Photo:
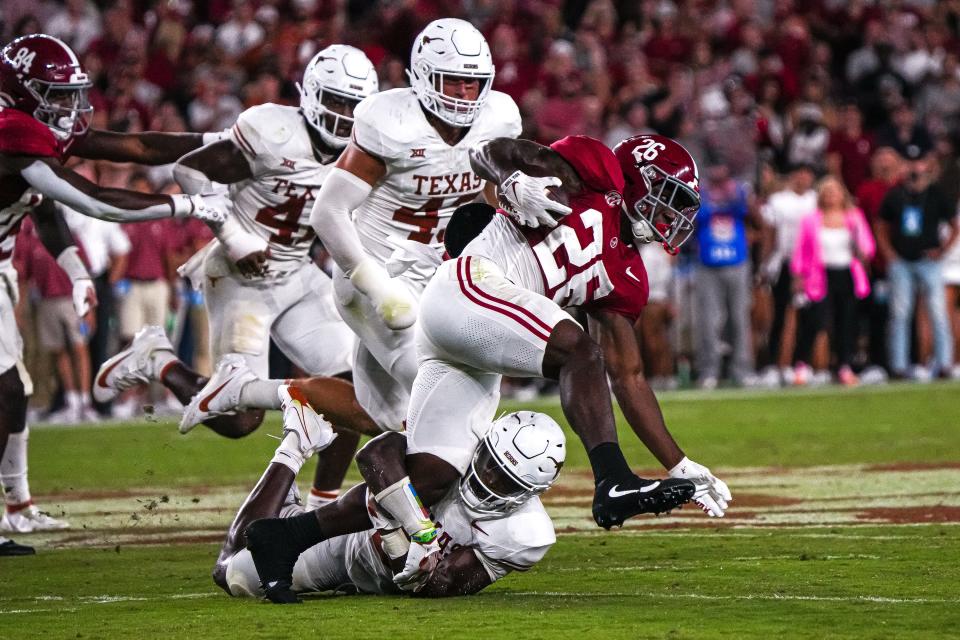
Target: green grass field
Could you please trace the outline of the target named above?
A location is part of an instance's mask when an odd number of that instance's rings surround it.
[[[608,533],[595,529],[589,517],[591,486],[585,454],[573,443],[560,485],[545,501],[561,533],[555,547],[533,572],[507,577],[478,596],[430,602],[399,598],[325,595],[310,597],[302,607],[281,607],[227,598],[208,579],[220,540],[237,506],[268,460],[276,443],[265,434],[278,431],[276,419],[243,441],[226,441],[202,429],[181,437],[171,422],[79,427],[35,427],[31,435],[31,481],[38,505],[71,521],[71,531],[17,536],[39,548],[35,557],[0,559],[0,639],[103,638],[405,638],[940,638],[960,636],[960,385],[936,385],[775,393],[719,392],[711,395],[683,392],[663,395],[663,408],[672,431],[689,455],[728,481],[735,498],[725,520],[710,520],[692,508],[659,518],[634,519],[624,529]],[[653,470],[656,464],[628,430],[621,431],[624,448],[636,468]],[[560,417],[555,400],[525,405]]]

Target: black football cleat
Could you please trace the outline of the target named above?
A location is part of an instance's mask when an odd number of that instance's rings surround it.
[[[34,555],[36,552],[34,548],[26,545],[19,544],[10,539],[0,536],[0,556],[21,556]]]
[[[634,476],[618,481],[604,479],[596,486],[593,504],[593,516],[596,523],[604,529],[622,525],[625,520],[636,515],[647,513],[657,514],[669,511],[690,501],[693,497],[696,489],[694,483],[688,479],[674,478],[659,480],[650,480]]]
[[[291,589],[293,568],[300,554],[294,549],[290,548],[289,537],[284,520],[279,518],[269,518],[254,521],[245,530],[246,541],[266,596],[272,603],[283,604],[299,603],[299,600]]]

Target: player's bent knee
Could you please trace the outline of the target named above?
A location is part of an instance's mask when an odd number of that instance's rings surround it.
[[[263,596],[259,577],[251,555],[248,550],[242,550],[217,566],[223,568],[223,574],[224,584],[217,583],[226,590],[229,595],[236,597],[242,597],[259,598]],[[213,576],[216,582],[216,569]]]

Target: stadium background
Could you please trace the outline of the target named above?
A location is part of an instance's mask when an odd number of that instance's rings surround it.
[[[18,537],[38,547],[38,556],[0,563],[0,638],[141,637],[298,637],[319,632],[328,637],[599,637],[704,638],[755,637],[946,638],[960,625],[957,608],[960,446],[956,382],[849,389],[675,391],[660,394],[668,425],[689,454],[729,481],[736,500],[722,522],[692,511],[632,521],[624,531],[601,535],[589,521],[589,472],[584,453],[574,446],[560,485],[546,499],[561,536],[542,566],[467,600],[433,603],[381,598],[315,598],[299,613],[226,599],[209,581],[209,570],[229,519],[275,447],[276,416],[249,438],[229,443],[203,430],[179,437],[171,419],[32,429],[31,476],[37,501],[74,525],[71,531]],[[294,102],[294,84],[312,53],[332,41],[360,45],[378,65],[382,87],[403,86],[408,49],[416,32],[435,16],[463,16],[486,33],[497,63],[496,88],[514,95],[524,115],[525,136],[544,141],[575,132],[612,142],[646,128],[681,138],[698,160],[722,163],[758,196],[757,208],[783,185],[785,171],[798,162],[840,175],[851,192],[870,179],[871,158],[882,145],[899,146],[892,116],[909,105],[945,188],[957,199],[956,129],[960,105],[960,2],[688,2],[414,1],[370,2],[70,2],[6,0],[0,6],[4,39],[31,32],[53,32],[75,47],[96,79],[96,126],[119,130],[208,131],[228,127],[243,108],[266,101]],[[200,228],[169,227],[148,269],[172,294],[167,326],[180,336],[181,355],[207,368],[199,302],[181,289],[172,269],[204,240]],[[692,304],[694,246],[672,265],[670,329],[661,335],[670,357],[666,385],[695,383]],[[34,419],[58,407],[51,354],[41,353],[31,332],[36,312],[28,303],[22,323],[38,388]],[[78,169],[108,185],[170,190],[169,173],[92,162]],[[101,276],[116,299],[99,348],[112,353],[121,343],[117,315],[130,280],[110,266]],[[770,305],[766,283],[753,289],[754,363],[759,369],[771,358],[762,352]],[[621,438],[631,463],[653,475],[661,472],[620,418]],[[856,111],[862,119],[864,144],[836,145]],[[526,406],[561,417],[556,399],[528,400],[540,390],[520,389]],[[931,348],[923,317],[917,322],[915,361],[924,361]],[[857,369],[868,368],[877,350],[864,330]]]

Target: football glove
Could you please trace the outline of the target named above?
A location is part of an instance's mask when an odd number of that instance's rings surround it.
[[[558,177],[534,177],[517,170],[502,182],[499,189],[502,208],[520,225],[535,228],[541,226],[556,227],[559,218],[571,213],[571,208],[551,198],[547,187],[560,187],[562,183]]]
[[[223,203],[222,194],[202,194],[198,195],[176,194],[172,196],[174,206],[174,217],[193,217],[213,226],[221,225],[226,219],[226,209]]]
[[[441,549],[437,542],[437,532],[435,528],[429,528],[411,536],[411,540],[403,570],[394,576],[394,582],[401,590],[415,592],[422,588],[433,571],[438,565],[441,559]]]
[[[70,245],[56,257],[57,264],[66,272],[72,283],[72,299],[74,307],[80,319],[84,319],[91,309],[97,305],[97,298],[92,280],[80,256],[76,246]]]
[[[715,477],[708,468],[685,457],[675,466],[669,470],[669,476],[673,478],[684,478],[693,481],[696,486],[696,491],[692,500],[710,517],[723,517],[730,501],[732,501],[732,496],[725,482]]]
[[[349,277],[356,289],[370,298],[378,314],[383,320],[387,327],[393,330],[403,330],[413,325],[417,317],[417,304],[407,287],[402,283],[390,278],[385,269],[371,260],[367,259],[358,266]]]

